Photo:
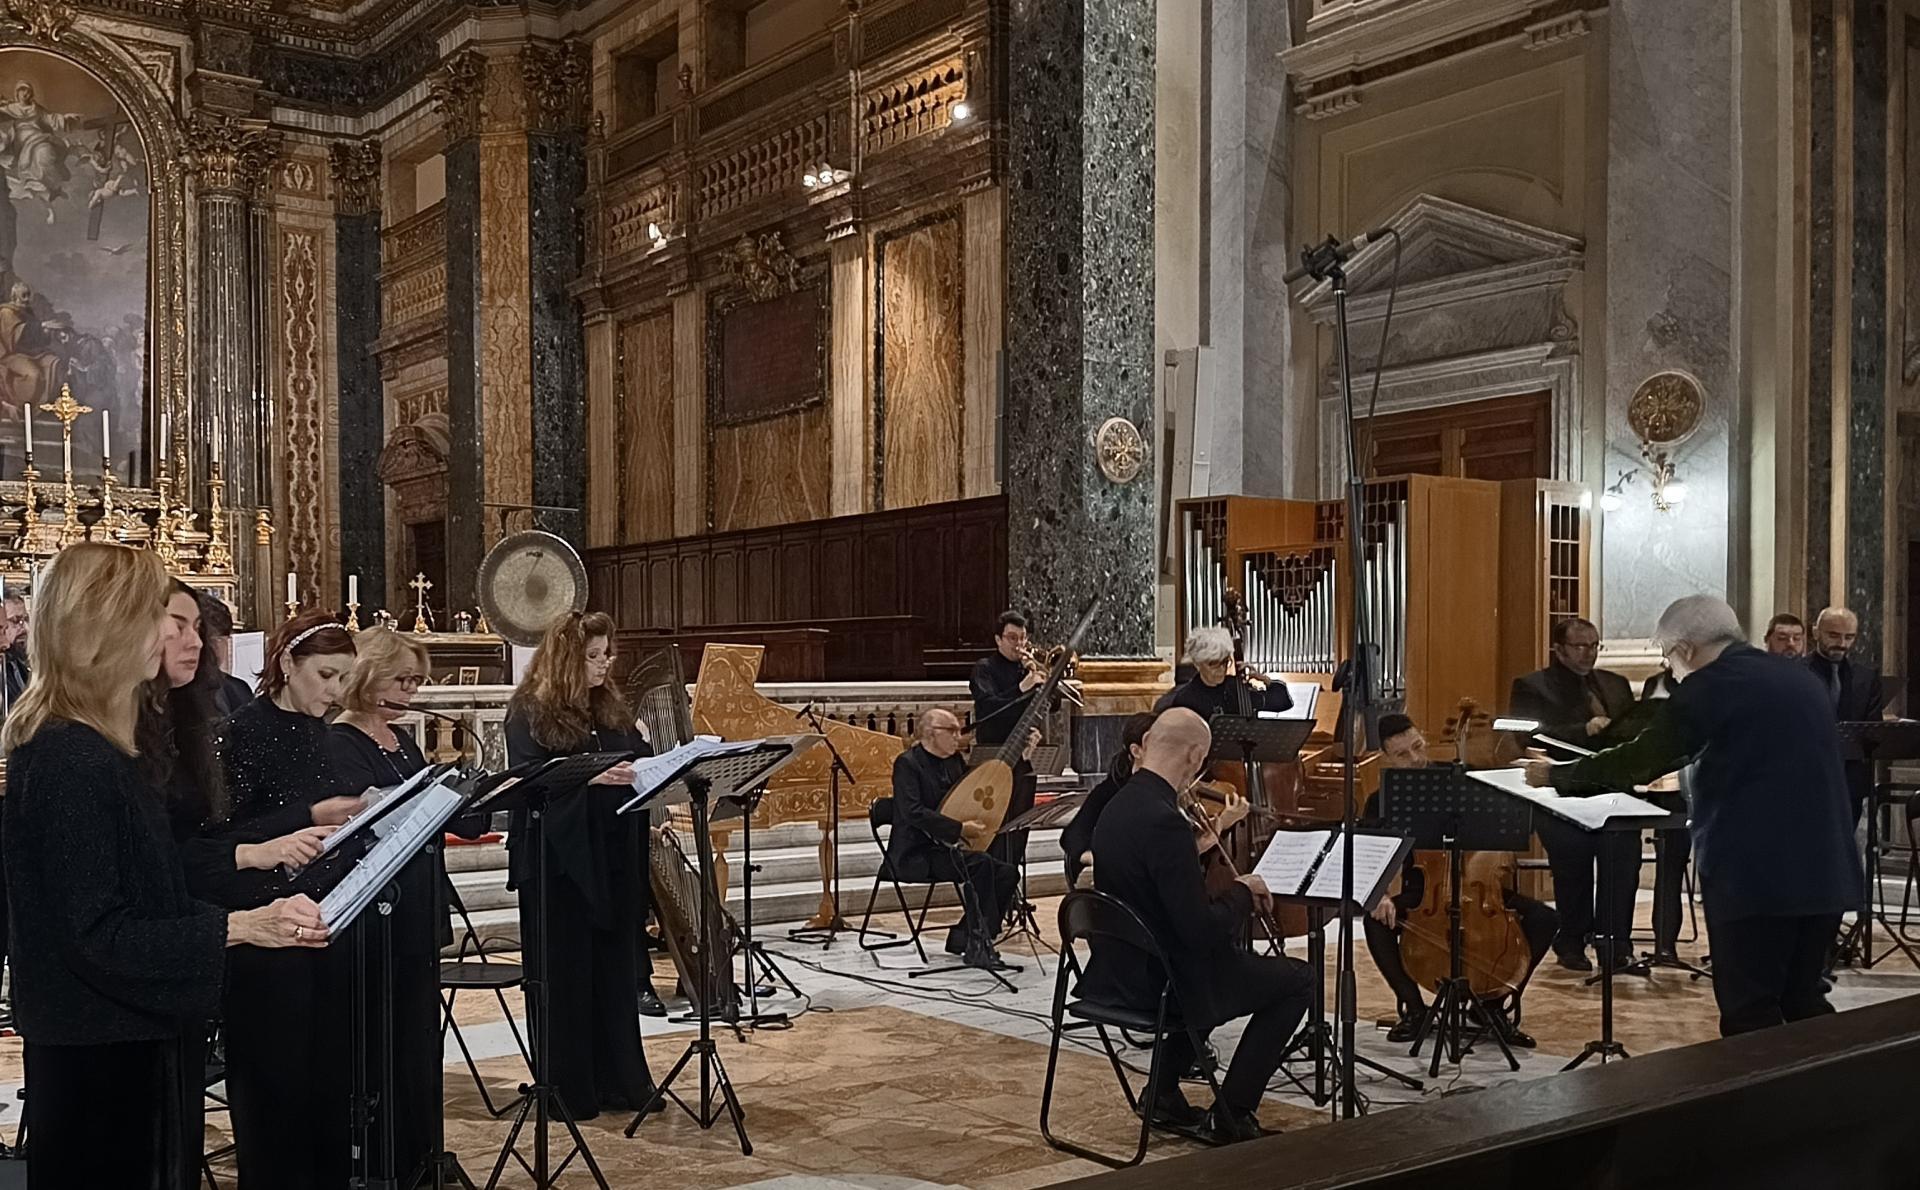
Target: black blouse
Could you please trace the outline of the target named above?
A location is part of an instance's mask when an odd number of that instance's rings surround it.
[[[87,1045],[180,1037],[187,1022],[218,1014],[228,929],[224,912],[191,899],[160,794],[145,785],[134,762],[90,726],[54,720],[10,755],[4,806],[5,880],[14,922],[9,945],[15,1014],[23,1037],[40,1045]]]
[[[342,722],[335,722],[328,733],[328,745],[332,764],[340,788],[350,790],[392,787],[426,767],[426,761],[418,745],[405,732],[393,731],[398,747],[390,752],[358,727]]]
[[[613,919],[618,904],[631,903],[644,876],[640,871],[641,813],[618,815],[618,807],[633,797],[630,789],[589,784],[553,797],[543,817],[550,880],[564,878],[576,885],[593,910],[596,925],[604,929]],[[510,765],[591,752],[629,752],[651,756],[651,749],[636,730],[593,728],[572,747],[552,750],[535,739],[523,708],[511,704],[503,726]],[[526,847],[514,845],[527,834],[527,812],[517,809],[512,816],[508,839],[510,883],[514,889],[532,886],[535,878],[534,856]]]
[[[313,825],[312,804],[332,797],[358,795],[364,788],[343,783],[333,766],[328,742],[330,729],[322,719],[282,709],[269,698],[257,697],[231,714],[217,729],[215,743],[226,788],[228,811],[225,820],[211,828],[209,834],[224,842],[262,842]],[[307,891],[279,872],[204,870],[197,864],[193,873],[196,893],[234,908],[262,905],[294,891]],[[321,873],[310,872],[310,881],[319,881]]]

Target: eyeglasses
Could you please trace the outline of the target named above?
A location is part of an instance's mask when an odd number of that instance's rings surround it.
[[[392,680],[393,684],[409,690],[417,689],[426,683],[428,676],[419,674],[406,674],[395,676]]]
[[[1606,647],[1602,642],[1569,642],[1559,646],[1569,651],[1576,652],[1587,652],[1600,653],[1606,651]]]

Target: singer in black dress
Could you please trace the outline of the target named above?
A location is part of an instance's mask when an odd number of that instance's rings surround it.
[[[181,1190],[196,1185],[201,1148],[197,1110],[201,1077],[193,1038],[218,1005],[227,947],[322,945],[325,931],[311,902],[284,902],[231,915],[190,897],[162,798],[135,763],[138,686],[154,677],[171,635],[165,570],[151,552],[85,542],[65,549],[38,596],[43,631],[33,649],[40,681],[23,696],[7,722],[6,877],[19,926],[13,940],[14,1001],[28,1084],[28,1184],[40,1190],[134,1187]]]
[[[241,1190],[336,1190],[350,1177],[351,1019],[352,971],[349,947],[339,941],[324,951],[290,954],[241,949],[231,961],[224,1017],[228,1083]],[[259,696],[233,712],[216,735],[227,809],[222,833],[240,839],[272,837],[303,825],[338,825],[362,806],[361,790],[345,784],[332,764],[328,725],[321,716],[337,702],[353,661],[353,640],[327,613],[314,611],[283,623],[268,640]],[[227,904],[259,903],[295,885],[278,870],[236,873],[218,891]],[[326,874],[310,868],[301,875],[301,886]]]
[[[543,816],[547,902],[544,916],[527,811],[515,811],[508,836],[510,881],[518,893],[523,954],[530,976],[539,973],[542,950],[539,931],[543,919],[549,931],[544,949],[550,1000],[547,1025],[550,1054],[547,1075],[574,1120],[591,1119],[603,1110],[631,1112],[645,1105],[654,1093],[638,1026],[636,928],[648,879],[641,842],[644,814],[617,814],[618,807],[631,798],[631,766],[620,763],[579,789],[554,795]],[[590,752],[650,752],[617,690],[607,681],[612,661],[612,623],[603,613],[571,613],[550,628],[509,705],[504,729],[511,764]]]

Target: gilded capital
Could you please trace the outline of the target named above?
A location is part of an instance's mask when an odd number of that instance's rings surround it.
[[[197,175],[202,192],[249,196],[257,190],[280,152],[283,136],[263,122],[199,113],[186,126],[187,152],[182,164]]]
[[[381,199],[381,150],[377,141],[334,142],[329,149],[335,209],[339,215],[362,215],[379,211]]]
[[[577,131],[585,124],[589,77],[587,55],[577,43],[531,43],[521,49],[519,59],[527,100],[527,122],[530,131],[561,132]]]
[[[485,76],[485,60],[476,52],[469,50],[452,57],[433,77],[429,84],[430,95],[437,111],[441,114],[449,143],[478,134],[480,123],[480,102]]]
[[[76,18],[76,12],[73,6],[60,0],[4,0],[5,22],[25,29],[35,39],[56,43],[71,29]]]

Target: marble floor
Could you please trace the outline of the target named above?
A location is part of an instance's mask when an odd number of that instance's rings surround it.
[[[708,1132],[674,1109],[646,1121],[632,1140],[621,1135],[627,1119],[603,1116],[582,1125],[589,1147],[611,1186],[850,1188],[885,1190],[948,1186],[1020,1190],[1099,1170],[1047,1147],[1036,1129],[1055,959],[1045,939],[1002,947],[1007,959],[1023,965],[1009,993],[974,971],[911,981],[920,964],[911,950],[862,953],[847,935],[830,948],[793,943],[780,931],[765,939],[776,962],[802,995],[782,991],[768,1006],[793,1014],[789,1028],[718,1032],[720,1055],[744,1105],[753,1154],[744,1157],[725,1116]],[[1434,1079],[1372,1022],[1392,1012],[1392,1001],[1357,938],[1361,1055],[1425,1082],[1417,1092],[1363,1069],[1359,1088],[1376,1110],[1502,1082],[1552,1076],[1599,1031],[1599,992],[1549,960],[1529,988],[1524,1026],[1540,1041],[1513,1072],[1494,1051],[1475,1052]],[[1710,1040],[1718,1034],[1711,988],[1677,970],[1617,982],[1615,1035],[1633,1054]],[[1055,1130],[1107,1149],[1128,1149],[1134,1127],[1105,1060],[1091,1046],[1072,1045],[1062,1055],[1054,1121]],[[478,1182],[485,1182],[507,1131],[507,1121],[489,1118],[451,1040],[446,1071],[448,1145]],[[525,1074],[514,1041],[492,996],[461,998],[457,1015],[498,1103]],[[1842,1010],[1920,991],[1920,973],[1898,953],[1871,972],[1842,971],[1832,999]],[[1280,1078],[1262,1111],[1267,1126],[1293,1130],[1330,1123],[1330,1113]],[[694,1037],[691,1025],[642,1018],[649,1060],[660,1076]],[[11,1105],[19,1076],[19,1041],[0,1038],[0,1101]],[[1188,1150],[1184,1140],[1159,1138],[1148,1159]],[[587,1188],[593,1181],[577,1160],[560,1184]],[[531,1179],[510,1166],[502,1186],[525,1186]],[[688,1075],[675,1085],[691,1100],[698,1082]],[[1229,1053],[1236,1033],[1228,1028],[1215,1041]],[[1699,943],[1682,943],[1683,956],[1699,958]],[[209,1139],[218,1139],[225,1118],[214,1116]],[[215,1167],[222,1185],[232,1186],[232,1170]],[[671,973],[662,966],[659,986],[669,989]],[[568,1147],[556,1129],[556,1159]],[[1052,902],[1039,915],[1050,928]],[[1128,1055],[1144,1071],[1144,1053]]]

